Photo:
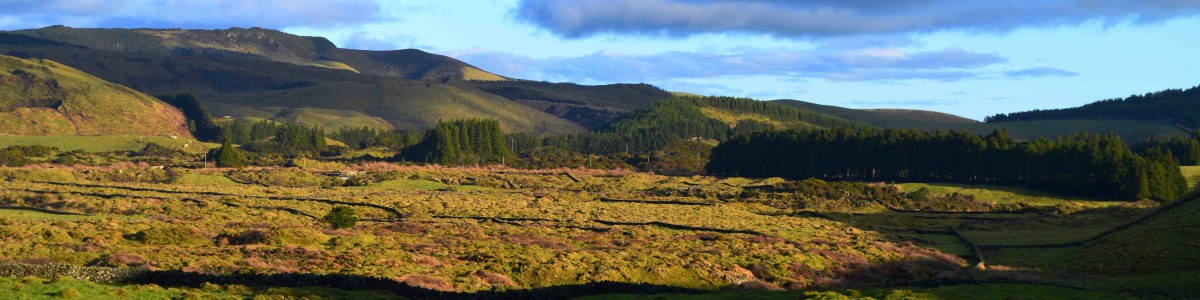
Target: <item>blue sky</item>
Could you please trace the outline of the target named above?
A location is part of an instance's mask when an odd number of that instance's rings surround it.
[[[187,1],[105,0],[0,0],[0,29],[24,29],[60,24],[76,27],[222,28],[260,26],[297,34],[325,36],[341,47],[374,50],[415,48],[455,57],[495,73],[517,78],[590,84],[647,82],[673,91],[770,99],[794,99],[855,108],[906,108],[944,111],[978,119],[994,113],[1074,106],[1097,100],[1200,85],[1200,0],[1112,1],[1108,0],[978,1],[924,0],[824,0],[802,1],[762,0],[543,0],[340,1],[232,0]]]

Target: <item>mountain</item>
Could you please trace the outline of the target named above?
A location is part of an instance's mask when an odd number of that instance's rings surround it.
[[[1171,89],[1139,95],[1135,95],[1120,99],[1113,99],[1103,100],[1073,108],[1042,110],[1037,110],[996,115],[985,118],[988,123],[997,123],[1019,121],[1079,119],[1106,120],[1114,119],[1128,120],[1160,121],[1189,129],[1200,128],[1200,85],[1185,90],[1177,89]]]
[[[150,94],[169,94],[188,92],[198,95],[217,116],[296,119],[331,128],[379,117],[393,129],[426,129],[438,121],[473,117],[497,119],[504,130],[540,134],[584,131],[583,126],[482,90],[456,76],[478,79],[508,80],[489,75],[454,59],[413,50],[385,51],[362,51],[337,48],[323,38],[297,36],[266,29],[190,30],[84,29],[50,27],[41,29],[0,33],[0,52],[21,57],[52,59],[107,80]],[[293,116],[298,111],[305,112],[306,118]]]
[[[16,135],[130,135],[191,137],[186,127],[186,120],[179,110],[154,98],[122,86],[108,82],[67,66],[49,60],[35,59],[24,59],[0,55],[0,134]]]
[[[454,77],[471,80],[506,80],[506,78],[484,71],[452,58],[412,49],[389,51],[370,51],[339,48],[325,38],[292,35],[275,30],[260,28],[234,28],[218,30],[73,28],[62,26],[52,26],[47,28],[12,31],[11,33],[107,51],[165,56],[242,57],[302,65],[345,70],[383,76],[413,79],[440,79],[446,77]]]

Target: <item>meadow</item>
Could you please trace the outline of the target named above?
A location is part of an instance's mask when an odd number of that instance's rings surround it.
[[[1102,282],[1116,275],[1064,268],[1081,275],[1065,277],[1045,269],[1053,263],[1016,260],[1004,247],[1083,241],[1152,211],[1160,204],[1101,202],[992,187],[927,184],[877,185],[768,179],[664,176],[638,172],[570,169],[538,170],[413,166],[375,163],[340,167],[354,172],[335,175],[304,168],[204,169],[159,169],[129,165],[109,167],[34,166],[0,169],[0,241],[0,275],[0,289],[31,297],[73,295],[84,298],[126,297],[215,298],[462,298],[547,293],[559,298],[603,293],[595,284],[610,282],[628,284],[627,295],[598,295],[594,297],[639,299],[674,289],[684,294],[665,294],[698,299],[829,299],[864,297],[884,299],[958,299],[970,294],[998,299],[1060,295],[1093,299],[1122,299],[1132,295],[1155,294],[1154,287],[1109,289]],[[224,276],[291,274],[382,279],[432,294],[403,294],[411,290],[386,286],[369,290],[307,287],[305,283],[264,285],[250,282],[180,283],[188,280],[90,282],[62,273],[29,275],[3,272],[31,265],[63,265]],[[360,221],[354,227],[335,229],[321,218],[335,207],[352,207]],[[927,199],[913,200],[903,195],[921,187],[931,191]],[[308,285],[351,286],[338,282]]]

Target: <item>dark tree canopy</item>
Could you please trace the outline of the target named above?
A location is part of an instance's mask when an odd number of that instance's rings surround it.
[[[167,103],[180,109],[188,120],[188,124],[189,129],[196,138],[203,141],[217,141],[222,135],[222,128],[214,123],[213,119],[206,107],[195,95],[188,93],[181,93],[173,95],[159,95],[157,98]]]
[[[834,180],[875,180],[921,182],[957,182],[1011,185],[1061,193],[1110,199],[1136,200],[1141,199],[1171,200],[1186,191],[1186,182],[1180,173],[1177,160],[1157,149],[1144,156],[1135,155],[1116,135],[1075,134],[1052,140],[1046,139],[1018,142],[1000,130],[983,137],[962,132],[929,132],[913,130],[838,129],[830,130],[770,131],[736,137],[714,148],[707,169],[710,174],[757,177],[816,178]]]
[[[1200,85],[1186,90],[1172,89],[1132,96],[1122,99],[1111,99],[1099,101],[1074,108],[1038,110],[1005,114],[999,114],[985,118],[988,123],[998,122],[1067,119],[1125,119],[1148,120],[1164,120],[1191,128],[1200,127]]]

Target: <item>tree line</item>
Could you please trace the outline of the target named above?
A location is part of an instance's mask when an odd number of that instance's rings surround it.
[[[1156,137],[1143,140],[1132,145],[1131,147],[1136,153],[1143,154],[1148,154],[1152,149],[1169,154],[1177,159],[1181,165],[1200,165],[1200,131],[1189,136]]]
[[[1039,110],[1002,114],[986,117],[985,121],[990,123],[999,122],[1064,119],[1110,119],[1167,120],[1191,128],[1200,127],[1200,85],[1185,90],[1177,89],[1171,89],[1139,95],[1135,95],[1121,99],[1111,99],[1099,101],[1074,108]]]
[[[722,141],[737,135],[777,128],[774,122],[804,126],[826,128],[851,127],[856,128],[866,125],[847,120],[775,103],[732,97],[675,97],[656,102],[646,107],[631,112],[595,130],[583,133],[547,137],[541,145],[556,147],[590,154],[643,153],[658,150],[681,141],[698,138]],[[746,118],[729,125],[726,120],[717,120],[704,113],[703,107],[724,111],[764,117],[758,119]]]
[[[1141,199],[1171,200],[1186,191],[1186,181],[1180,173],[1177,160],[1169,153],[1159,150],[1148,150],[1145,155],[1134,154],[1117,135],[1075,134],[1053,140],[1044,138],[1028,141],[1018,141],[1008,136],[1006,131],[996,131],[983,137],[962,131],[934,132],[915,130],[836,129],[832,130],[806,130],[768,131],[735,137],[714,148],[706,169],[710,174],[755,177],[819,178],[829,180],[870,180],[916,182],[949,182],[1009,185],[1067,194],[1108,199],[1136,200]]]

